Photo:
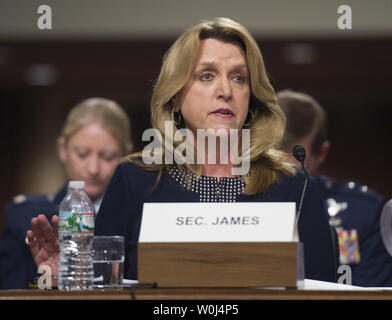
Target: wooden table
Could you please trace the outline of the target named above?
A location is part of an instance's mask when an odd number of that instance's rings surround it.
[[[141,300],[392,300],[392,291],[346,291],[340,290],[336,291],[322,290],[273,289],[239,288],[135,288],[132,293],[130,289],[118,290],[99,290],[66,292],[57,290],[0,290],[0,300],[134,300],[132,299]]]

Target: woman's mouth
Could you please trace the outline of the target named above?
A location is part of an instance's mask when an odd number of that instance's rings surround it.
[[[226,119],[232,119],[230,118],[234,117],[234,113],[231,110],[227,109],[218,109],[211,113],[221,118]]]

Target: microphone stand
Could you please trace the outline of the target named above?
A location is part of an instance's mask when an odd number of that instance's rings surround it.
[[[305,194],[307,188],[309,177],[305,164],[306,152],[303,146],[299,145],[295,145],[293,148],[293,154],[296,159],[301,163],[303,170],[306,176],[301,196],[300,202],[297,213],[294,226],[294,232],[293,239],[298,243],[297,254],[297,288],[304,288],[305,271],[304,260],[304,249],[303,244],[299,240],[299,234],[298,225],[303,203]]]
[[[305,163],[306,153],[305,149],[300,145],[298,144],[293,147],[293,154],[296,159],[300,162],[303,170],[306,176],[306,177],[302,191],[301,197],[296,217],[294,228],[294,239],[295,241],[299,241],[298,227],[298,224],[302,208],[304,198],[309,178],[309,175],[306,169]]]

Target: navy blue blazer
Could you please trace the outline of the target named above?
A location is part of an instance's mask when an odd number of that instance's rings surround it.
[[[392,259],[385,247],[382,240],[380,230],[380,216],[384,201],[382,196],[366,186],[349,181],[340,181],[324,176],[318,176],[316,180],[320,186],[321,193],[325,199],[327,208],[331,211],[332,216],[330,218],[335,227],[341,227],[346,230],[350,230],[355,229],[358,236],[360,259],[359,263],[351,264],[352,276],[352,284],[359,286],[392,286]]]
[[[95,235],[121,235],[125,237],[125,250],[124,277],[130,279],[137,279],[137,245],[139,236],[143,206],[144,202],[199,202],[199,195],[182,187],[180,183],[173,179],[168,172],[164,171],[157,187],[151,192],[158,173],[144,170],[130,163],[122,163],[117,168],[105,193],[95,224]],[[314,180],[310,179],[299,222],[299,236],[304,245],[305,267],[305,278],[327,281],[335,281],[334,259],[331,236],[327,214],[318,188]],[[298,171],[294,177],[280,176],[279,182],[272,185],[266,192],[250,196],[242,194],[237,197],[237,201],[246,202],[297,202],[297,207],[300,200],[305,178],[302,172]]]
[[[37,268],[32,257],[28,243],[26,241],[26,234],[27,230],[31,230],[31,219],[35,217],[39,214],[44,214],[51,221],[52,216],[58,212],[58,206],[65,195],[67,187],[63,187],[59,192],[52,196],[44,195],[36,195],[18,196],[14,198],[14,201],[6,204],[4,209],[5,223],[3,233],[0,242],[0,289],[26,289],[30,283],[37,274]]]

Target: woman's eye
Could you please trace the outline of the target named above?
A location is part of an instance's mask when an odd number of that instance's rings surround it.
[[[87,157],[89,154],[89,150],[86,150],[74,149],[77,156],[82,159]]]
[[[86,152],[78,152],[77,154],[79,158],[84,158],[88,156],[88,153]]]
[[[238,82],[239,83],[243,83],[245,82],[245,78],[243,76],[239,75],[238,75],[234,77],[234,81]]]
[[[111,162],[115,160],[116,160],[122,156],[120,154],[116,152],[111,152],[107,153],[101,152],[103,153],[99,153],[100,158],[107,162]]]
[[[103,161],[109,162],[113,161],[116,157],[116,155],[104,155],[101,157],[105,160]]]
[[[205,73],[200,76],[200,80],[205,81],[211,81],[213,77],[212,74],[208,73]]]

